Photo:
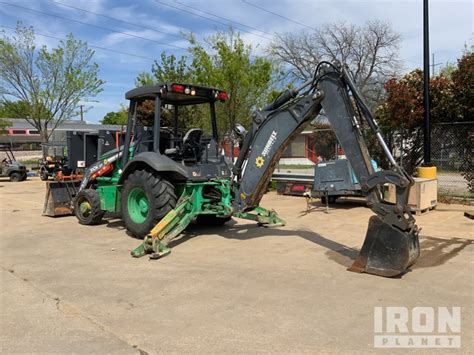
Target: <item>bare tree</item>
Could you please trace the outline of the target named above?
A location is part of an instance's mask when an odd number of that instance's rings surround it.
[[[290,74],[297,80],[307,80],[313,76],[316,65],[321,61],[338,61],[346,64],[350,69],[359,88],[371,101],[376,102],[380,99],[383,84],[388,78],[393,76],[400,67],[398,52],[401,35],[394,31],[389,23],[380,21],[370,21],[361,26],[339,22],[326,25],[321,28],[311,32],[288,33],[277,35],[276,40],[269,45],[268,52],[282,64],[290,69]]]

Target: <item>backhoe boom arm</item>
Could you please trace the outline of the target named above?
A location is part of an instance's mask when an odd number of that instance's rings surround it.
[[[252,128],[244,139],[239,156],[234,167],[233,191],[234,195],[233,205],[235,212],[242,213],[256,208],[265,192],[276,164],[287,147],[309,122],[316,118],[323,110],[358,179],[367,198],[367,204],[377,214],[370,219],[366,238],[359,257],[351,268],[354,271],[363,271],[384,276],[398,275],[415,262],[419,255],[418,228],[407,204],[409,188],[413,184],[413,180],[395,161],[387,146],[377,125],[347,70],[324,62],[317,67],[314,79],[303,84],[300,88],[286,91],[271,104],[260,111],[255,111],[252,118]],[[383,149],[392,166],[392,170],[375,172],[361,130],[361,118],[367,122]],[[387,183],[395,184],[397,201],[393,204],[383,201],[382,186]]]

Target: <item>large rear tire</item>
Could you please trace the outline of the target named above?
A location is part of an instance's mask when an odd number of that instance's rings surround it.
[[[122,217],[129,233],[136,238],[142,238],[149,233],[154,226],[170,211],[176,206],[177,199],[175,194],[174,187],[169,181],[162,177],[145,170],[137,170],[128,176],[124,183],[122,191]]]
[[[74,212],[80,224],[87,225],[96,225],[100,223],[106,211],[101,210],[99,193],[93,189],[84,189],[77,194],[74,200]]]

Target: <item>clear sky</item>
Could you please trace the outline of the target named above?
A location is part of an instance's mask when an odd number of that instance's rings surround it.
[[[158,58],[162,51],[179,56],[186,54],[187,43],[180,36],[180,32],[192,32],[200,39],[214,32],[231,26],[240,31],[245,41],[257,48],[257,54],[262,52],[275,33],[310,30],[328,22],[343,21],[360,25],[368,20],[379,19],[391,22],[394,29],[402,35],[400,54],[406,70],[422,66],[422,0],[264,0],[147,0],[137,1],[115,0],[0,0],[0,26],[15,27],[18,20],[24,25],[33,26],[36,32],[50,37],[36,35],[37,44],[53,47],[57,45],[59,38],[64,38],[69,32],[92,45],[108,49],[109,51],[95,47],[95,61],[100,65],[100,78],[106,81],[103,92],[94,99],[98,102],[85,102],[84,105],[90,108],[85,115],[86,121],[99,122],[107,112],[118,110],[121,104],[126,104],[123,94],[134,86],[134,79],[139,72],[150,70],[154,58]],[[461,55],[465,44],[473,44],[473,2],[469,0],[430,0],[430,51],[435,53],[435,63],[455,62]],[[9,33],[13,32],[8,28],[0,28]],[[279,14],[292,20],[284,19]]]

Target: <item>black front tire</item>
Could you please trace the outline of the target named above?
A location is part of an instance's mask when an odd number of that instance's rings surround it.
[[[169,212],[176,207],[177,199],[175,194],[174,187],[171,182],[155,173],[144,170],[137,170],[128,176],[124,183],[121,196],[122,200],[122,218],[129,233],[136,238],[142,238],[147,235],[156,224]],[[143,222],[139,223],[135,222],[130,215],[129,211],[128,200],[129,195],[135,187],[144,191],[145,196],[148,201],[148,212]]]
[[[43,170],[43,171],[40,172],[40,179],[43,181],[47,181],[49,177],[48,173],[47,172]]]
[[[74,200],[74,212],[80,224],[87,225],[96,225],[100,223],[106,211],[101,210],[99,193],[95,190],[91,189],[84,189],[77,194]],[[89,208],[86,210],[84,204],[88,204]]]
[[[21,172],[12,172],[10,175],[10,181],[13,182],[18,182],[22,181],[23,178],[23,174],[19,173]]]

